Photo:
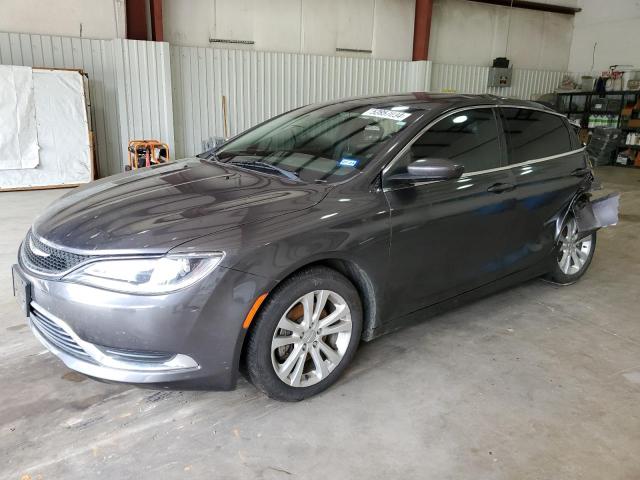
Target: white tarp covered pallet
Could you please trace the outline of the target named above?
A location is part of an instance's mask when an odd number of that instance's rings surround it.
[[[27,90],[31,90],[35,114],[35,135],[27,128],[29,124],[19,120],[16,111],[10,112],[17,105],[24,110],[15,99],[11,100],[11,95],[0,95],[0,138],[17,136],[21,155],[19,160],[0,160],[0,189],[16,189],[74,185],[92,181],[92,157],[83,78],[79,71],[34,69],[27,67],[7,67],[11,69],[19,68],[27,71],[32,82],[14,83],[16,92],[14,97],[28,99]],[[36,152],[35,166],[32,157],[25,157],[25,152]],[[24,71],[20,76],[25,77]]]
[[[32,71],[29,67],[0,65],[0,170],[35,168],[39,162],[35,107]]]

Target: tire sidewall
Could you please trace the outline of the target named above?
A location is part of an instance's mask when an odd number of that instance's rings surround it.
[[[255,321],[249,335],[246,353],[247,373],[252,383],[273,398],[289,401],[297,401],[314,395],[326,389],[336,381],[351,361],[357,349],[361,337],[363,318],[361,301],[357,291],[348,279],[336,271],[322,267],[314,267],[295,274],[280,285],[268,296]],[[331,290],[339,294],[345,301],[350,309],[352,329],[350,341],[342,360],[328,376],[317,384],[306,387],[295,387],[285,384],[278,376],[274,370],[271,357],[271,344],[274,332],[281,318],[296,300],[313,290]]]

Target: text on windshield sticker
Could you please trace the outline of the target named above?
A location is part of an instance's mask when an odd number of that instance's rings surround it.
[[[371,108],[360,115],[365,116],[389,119],[392,120],[401,121],[405,119],[412,114],[404,112],[398,111],[394,111],[386,109],[381,109]]]

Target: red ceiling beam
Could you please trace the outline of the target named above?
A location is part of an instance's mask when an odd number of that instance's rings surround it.
[[[415,7],[414,33],[413,46],[413,61],[428,60],[430,30],[431,26],[433,5],[433,0],[416,0]]]
[[[146,40],[163,41],[162,0],[126,0],[126,14],[127,38],[137,40]],[[148,31],[148,23],[150,26],[151,32]]]
[[[127,39],[140,40],[147,40],[147,29],[145,0],[128,0],[125,2],[126,8]]]
[[[157,41],[163,41],[163,23],[162,4],[162,0],[150,0],[150,8],[152,36],[152,40]]]

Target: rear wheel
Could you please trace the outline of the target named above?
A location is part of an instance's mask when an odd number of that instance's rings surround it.
[[[556,260],[550,276],[553,281],[563,284],[571,284],[578,280],[587,270],[592,260],[594,254],[596,242],[596,233],[594,232],[587,236],[580,238],[577,223],[572,214],[565,221],[563,225],[559,236]]]
[[[358,346],[362,329],[362,307],[357,291],[347,279],[336,271],[322,267],[314,267],[298,273],[284,281],[267,299],[249,334],[245,355],[247,375],[252,383],[273,398],[289,401],[301,400],[318,393],[333,384],[351,360]]]

